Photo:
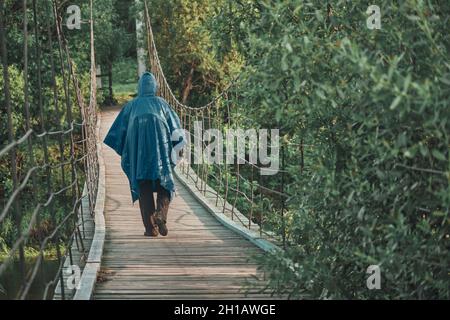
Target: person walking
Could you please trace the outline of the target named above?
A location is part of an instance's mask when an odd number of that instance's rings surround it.
[[[149,237],[164,236],[168,235],[167,221],[168,209],[175,192],[173,170],[178,159],[174,147],[181,143],[185,140],[178,115],[174,111],[163,98],[156,96],[157,90],[157,83],[153,73],[145,72],[140,78],[138,86],[138,96],[124,106],[112,125],[105,139],[104,143],[116,151],[121,157],[121,166],[129,181],[133,203],[138,200],[145,231],[144,235]],[[155,205],[154,192],[157,196]]]

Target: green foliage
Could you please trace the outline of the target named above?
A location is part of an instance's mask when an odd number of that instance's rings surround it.
[[[24,117],[22,112],[18,111],[23,107],[24,101],[23,92],[24,86],[23,75],[21,71],[15,66],[11,66],[8,68],[10,79],[10,92],[11,102],[13,113],[12,120],[12,124],[14,128],[23,128],[25,122]],[[7,144],[8,140],[8,125],[6,115],[0,122],[0,145],[3,146]],[[1,111],[3,115],[7,114],[5,102],[4,87],[4,81],[3,76],[0,79],[0,99]],[[4,67],[0,66],[0,71],[3,75],[3,68]],[[23,130],[19,130],[20,135],[23,134]],[[19,135],[15,135],[14,138],[18,136]]]
[[[94,9],[95,15],[95,35],[96,33],[95,44],[98,63],[106,67],[113,64],[113,63],[121,58],[132,43],[133,35],[127,34],[125,30],[120,27],[119,15],[115,7],[117,1],[113,0],[109,0],[105,1],[94,1],[95,5]]]
[[[175,94],[182,102],[192,105],[203,105],[224,88],[230,79],[234,77],[242,64],[240,57],[236,50],[225,55],[220,52],[220,47],[214,45],[211,39],[211,32],[208,26],[216,20],[222,13],[216,10],[223,1],[197,0],[176,0],[170,1],[159,0],[149,2],[149,12],[151,16],[154,35],[162,65],[166,76]]]
[[[137,72],[136,67],[113,70],[113,66],[117,64],[121,66],[126,67],[126,65],[120,65],[124,57],[129,57],[130,53],[135,56],[135,40],[134,29],[129,27],[129,17],[127,8],[135,2],[131,0],[124,1],[120,0],[93,1],[93,14],[94,24],[96,63],[100,67],[102,75],[102,82],[104,90],[102,90],[98,100],[107,104],[115,102],[113,91],[113,86],[109,87],[109,79],[114,83],[121,84],[123,73],[136,71],[132,78],[136,78]],[[67,36],[70,40],[69,45],[72,56],[81,70],[88,70],[90,66],[90,25],[86,23],[81,25],[81,30],[67,30]],[[90,9],[88,1],[76,0],[69,3],[64,3],[62,6],[63,11],[69,5],[79,5],[81,9],[82,19],[86,20],[90,19]],[[117,70],[120,74],[116,75]]]
[[[113,64],[113,69],[114,79],[116,83],[121,84],[133,84],[137,89],[137,83],[138,79],[137,74],[137,64],[135,59],[128,58],[122,59]]]
[[[333,298],[450,298],[448,270],[450,264],[449,247],[450,167],[449,162],[450,94],[450,40],[445,26],[450,16],[448,5],[409,0],[396,4],[387,1],[381,8],[383,23],[381,31],[366,29],[366,10],[370,3],[341,1],[326,5],[308,1],[258,1],[258,17],[249,21],[244,20],[246,57],[248,65],[241,89],[241,109],[259,125],[280,127],[287,150],[287,168],[290,172],[288,190],[293,196],[289,202],[288,224],[289,248],[282,256],[272,256],[264,261],[263,268],[271,278],[274,290],[289,293],[294,297]],[[379,264],[382,274],[382,290],[368,290],[365,284],[367,266]],[[298,149],[288,144],[297,145],[301,140],[305,143],[305,166],[302,175],[299,169]]]
[[[34,19],[30,5],[28,11],[30,21],[28,39],[29,68],[27,77],[29,82],[30,124],[33,131],[29,140],[23,142],[15,149],[15,159],[11,159],[11,153],[5,154],[0,160],[0,205],[3,209],[13,192],[12,161],[16,164],[18,185],[22,183],[33,166],[38,166],[9,210],[7,215],[0,225],[0,251],[6,255],[16,242],[20,233],[25,233],[28,237],[25,247],[26,253],[31,253],[39,247],[44,238],[51,235],[55,228],[72,210],[76,191],[70,188],[62,192],[57,192],[71,183],[71,164],[60,165],[62,161],[67,161],[70,157],[70,134],[52,134],[45,137],[39,136],[44,130],[51,132],[69,129],[63,77],[60,65],[56,36],[54,32],[55,25],[48,23],[53,21],[48,1],[37,2],[39,38],[42,87],[38,86],[37,42],[34,33]],[[10,86],[13,135],[13,139],[17,140],[23,136],[27,130],[25,122],[26,115],[24,100],[23,45],[22,21],[18,18],[22,13],[21,6],[17,8],[13,2],[7,4],[5,12],[8,25],[6,34],[9,65],[8,69]],[[90,79],[83,58],[89,55],[80,46],[73,56],[76,61],[74,69],[78,77],[82,95],[88,102]],[[4,80],[3,76],[0,78],[0,105],[2,116],[0,120],[0,148],[8,144],[8,119],[5,101]],[[81,124],[81,111],[78,106],[72,81],[68,80],[73,122]],[[81,157],[81,126],[75,125],[73,135],[77,160]],[[73,231],[73,217],[66,221],[59,234],[62,241],[67,241]],[[54,92],[50,61],[50,54],[53,54],[56,77],[56,104],[54,98]],[[67,34],[70,46],[77,41],[81,42],[82,35]],[[82,170],[82,161],[78,160],[76,167],[81,184],[84,174]],[[36,217],[36,223],[31,226],[32,216],[38,204],[42,205]],[[49,46],[47,28],[51,28],[53,37],[53,47]],[[42,95],[42,122],[39,105],[39,95]],[[51,202],[47,203],[51,192],[55,193]],[[49,161],[45,162],[45,144]],[[52,167],[48,170],[44,168],[45,163]],[[67,65],[65,65],[66,78],[68,78]],[[3,75],[3,68],[0,65],[0,71]],[[51,238],[47,247],[52,245]]]

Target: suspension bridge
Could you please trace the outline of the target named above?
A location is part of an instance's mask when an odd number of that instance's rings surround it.
[[[36,299],[244,299],[271,298],[262,273],[258,267],[257,259],[268,252],[278,250],[286,244],[286,232],[274,232],[267,221],[270,210],[265,211],[261,204],[265,194],[277,200],[279,210],[275,214],[282,220],[287,196],[283,188],[284,169],[279,170],[280,188],[276,190],[268,188],[259,174],[260,168],[244,159],[240,165],[207,164],[191,165],[183,162],[176,168],[177,195],[171,205],[168,218],[169,236],[148,239],[144,235],[138,206],[133,206],[129,195],[128,181],[121,169],[119,156],[101,142],[121,108],[117,106],[98,111],[96,97],[95,34],[91,0],[90,39],[90,86],[88,96],[83,92],[78,71],[71,57],[69,41],[64,33],[61,8],[56,1],[46,1],[53,18],[45,24],[40,20],[38,2],[24,0],[23,4],[24,64],[23,105],[15,105],[11,93],[9,55],[6,36],[3,0],[0,6],[0,31],[4,102],[7,116],[7,140],[0,152],[0,160],[10,168],[3,178],[11,181],[9,189],[1,190],[4,198],[0,215],[0,224],[11,223],[16,230],[11,247],[0,265],[0,280],[14,267],[19,274],[12,298],[27,299],[37,282],[43,287]],[[179,114],[183,127],[194,137],[193,123],[200,120],[206,129],[238,126],[232,85],[205,106],[193,107],[182,104],[174,95],[162,70],[154,38],[147,6],[144,1],[145,31],[149,66],[158,81],[158,93]],[[24,114],[25,134],[16,132],[13,120],[16,111]],[[48,279],[49,267],[45,262],[50,248],[57,264]],[[49,233],[36,232],[45,219],[49,223]],[[25,252],[33,244],[36,253],[33,259],[27,259]],[[56,121],[45,116],[46,106],[54,110]],[[31,80],[28,75],[31,69],[38,75]],[[45,57],[51,64],[44,67],[41,62]],[[27,60],[31,50],[37,59]],[[28,20],[27,11],[32,11],[32,21]]]

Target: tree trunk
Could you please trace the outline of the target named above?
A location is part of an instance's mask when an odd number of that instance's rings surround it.
[[[185,82],[184,89],[183,88],[182,103],[185,104],[186,104],[188,98],[192,89],[193,83],[194,66],[192,66],[189,73],[188,77]]]

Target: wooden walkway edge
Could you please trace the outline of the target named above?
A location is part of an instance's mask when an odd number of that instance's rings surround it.
[[[93,295],[94,299],[266,299],[271,297],[262,290],[264,283],[253,279],[262,277],[252,257],[265,253],[247,239],[227,228],[214,217],[188,190],[185,186],[177,181],[177,195],[171,204],[168,219],[169,236],[165,237],[149,238],[143,236],[144,230],[141,219],[138,202],[132,205],[127,179],[120,167],[120,158],[110,147],[104,146],[102,151],[105,164],[105,239],[101,267]],[[100,140],[104,137],[121,108],[115,107],[102,112],[101,117]],[[254,283],[247,287],[249,281]]]

